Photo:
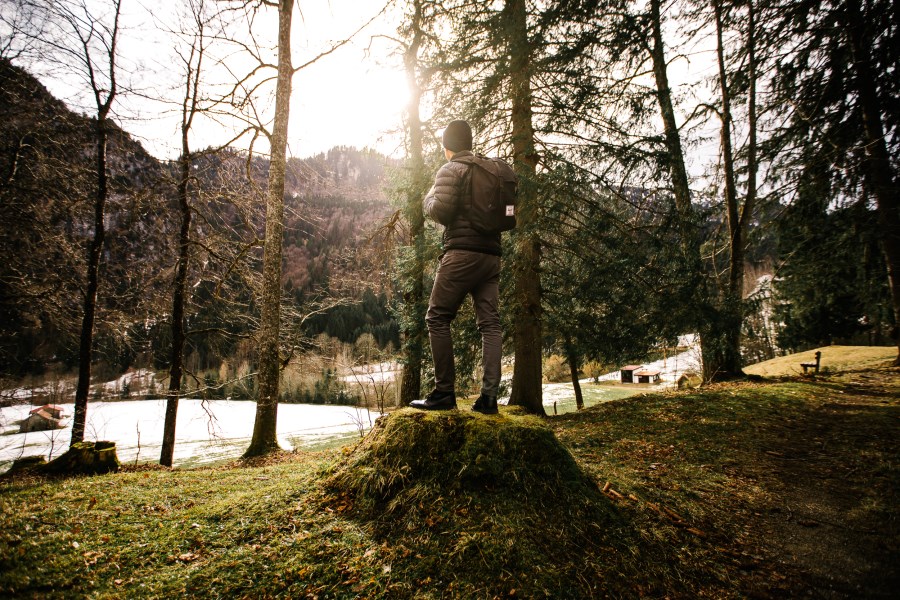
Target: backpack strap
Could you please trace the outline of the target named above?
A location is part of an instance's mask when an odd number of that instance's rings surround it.
[[[471,206],[473,198],[472,191],[472,175],[473,169],[476,165],[477,161],[477,155],[473,155],[450,159],[451,161],[466,165],[468,167],[464,176],[460,188],[460,197],[461,207],[464,211],[462,214],[468,215],[471,211]],[[458,217],[460,213],[457,213],[457,219]]]

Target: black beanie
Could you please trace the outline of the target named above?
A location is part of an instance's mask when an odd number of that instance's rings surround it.
[[[444,131],[442,141],[444,148],[454,153],[472,149],[472,133],[470,125],[465,120],[454,120],[447,125]]]

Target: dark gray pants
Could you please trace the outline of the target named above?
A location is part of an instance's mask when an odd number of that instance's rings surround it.
[[[451,333],[451,324],[467,294],[472,296],[478,329],[482,335],[483,369],[482,394],[496,396],[499,390],[502,335],[498,306],[500,257],[466,250],[448,250],[441,258],[431,294],[426,318],[435,371],[435,389],[439,391],[454,391],[455,371]]]

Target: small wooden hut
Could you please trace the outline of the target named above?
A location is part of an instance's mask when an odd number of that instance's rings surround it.
[[[651,369],[643,369],[635,372],[633,375],[636,379],[636,383],[658,383],[660,379],[660,371]]]
[[[635,383],[634,374],[643,368],[641,365],[628,365],[621,368],[620,373],[621,383]]]
[[[56,405],[47,404],[31,410],[28,417],[20,422],[20,433],[25,433],[35,431],[44,431],[63,428],[62,420],[66,417],[62,408]]]

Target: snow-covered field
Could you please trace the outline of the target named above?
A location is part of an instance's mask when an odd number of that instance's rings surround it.
[[[238,457],[248,447],[254,423],[256,406],[252,401],[206,400],[185,399],[180,401],[176,428],[175,465],[198,464]],[[116,441],[118,458],[124,463],[158,461],[162,440],[165,400],[142,400],[138,401],[89,402],[85,439]],[[287,449],[314,445],[336,438],[349,438],[370,427],[379,414],[350,406],[333,406],[281,404],[278,411],[277,433],[280,445]],[[27,416],[33,406],[24,404],[0,409],[0,472],[5,471],[13,460],[24,456],[39,455],[55,457],[63,453],[70,443],[71,418],[66,428],[52,431],[19,433],[18,422]],[[74,404],[59,404],[70,418]]]
[[[255,417],[255,403],[249,401],[183,399],[179,404],[174,461],[176,465],[191,465],[214,462],[240,456],[249,444]],[[126,400],[122,401],[89,403],[85,439],[116,441],[118,456],[123,463],[158,461],[162,439],[165,400]],[[371,427],[379,413],[349,406],[328,406],[281,403],[279,407],[277,433],[280,445],[286,449],[312,446],[339,439],[350,439]],[[18,424],[33,407],[27,400],[33,394],[54,397],[71,397],[71,390],[43,388],[38,390],[10,390],[3,393],[4,398],[21,398],[23,404],[0,409],[0,472],[5,471],[14,460],[23,456],[40,455],[51,458],[62,454],[69,445],[72,418],[65,429],[45,432],[18,433]],[[660,387],[673,387],[684,372],[700,372],[700,351],[695,339],[683,339],[679,345],[690,347],[687,351],[650,363],[642,364],[645,369],[660,371]],[[596,386],[591,378],[581,381],[587,405],[619,398],[630,393],[631,386],[604,387],[602,383],[619,382],[621,372],[615,371],[599,377]],[[543,402],[549,414],[574,410],[574,391],[571,383],[552,383],[543,386]],[[125,387],[145,393],[149,389],[159,389],[150,371],[135,371],[103,386],[106,393],[115,395]],[[383,363],[359,369],[352,375],[343,377],[345,381],[380,383],[391,381],[399,369],[397,363]],[[73,403],[59,403],[69,418],[73,414]],[[634,393],[647,390],[647,385],[634,386]]]

